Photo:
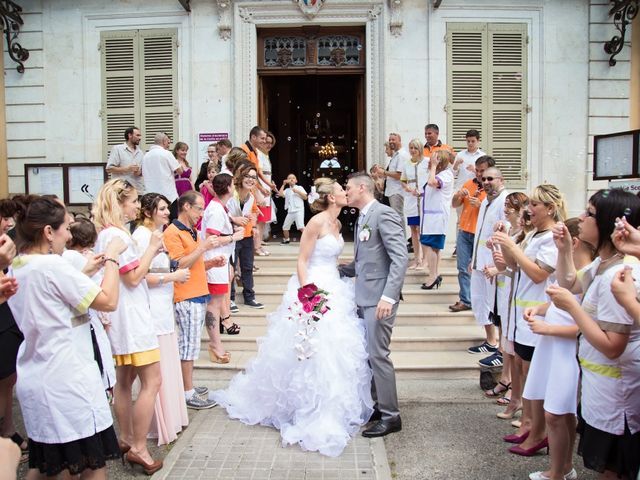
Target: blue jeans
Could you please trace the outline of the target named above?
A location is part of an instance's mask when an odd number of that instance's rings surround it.
[[[471,276],[469,272],[469,265],[472,258],[474,238],[474,234],[458,229],[456,247],[457,257],[458,280],[460,291],[459,293],[460,301],[466,305],[471,306],[470,289],[470,282]]]

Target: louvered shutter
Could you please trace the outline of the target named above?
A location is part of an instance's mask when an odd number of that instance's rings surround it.
[[[465,135],[468,130],[474,128],[479,131],[483,140],[486,134],[486,95],[485,80],[486,24],[465,24],[447,24],[447,54],[448,64],[447,68],[448,128],[449,135],[448,140],[456,151],[466,148]]]
[[[447,23],[447,104],[449,141],[456,150],[466,148],[465,135],[467,130],[474,128],[480,132],[482,149],[494,157],[510,188],[522,188],[526,186],[527,150],[526,125],[527,85],[526,24],[470,23]]]
[[[124,131],[129,127],[140,124],[137,92],[139,88],[137,35],[136,31],[101,32],[102,94],[102,113],[103,149],[103,157],[105,162],[112,147],[124,141]]]
[[[526,107],[527,103],[526,40],[526,26],[517,24],[489,24],[488,38],[489,54],[489,104],[491,111],[490,131],[491,151],[508,184],[513,188],[526,188]]]
[[[153,143],[153,136],[159,132],[165,132],[174,142],[178,140],[177,117],[177,30],[141,30],[140,35],[141,81],[141,125],[145,146]]]

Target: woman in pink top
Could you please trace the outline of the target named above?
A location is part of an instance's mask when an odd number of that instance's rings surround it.
[[[182,174],[176,174],[175,177],[176,187],[178,196],[181,196],[185,191],[195,190],[191,179],[192,169],[186,157],[189,149],[188,145],[183,142],[177,142],[174,147],[173,154],[178,161],[183,170]]]

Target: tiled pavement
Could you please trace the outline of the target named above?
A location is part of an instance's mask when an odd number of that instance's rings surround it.
[[[217,408],[197,412],[188,428],[177,441],[164,461],[164,468],[153,476],[152,480],[170,479],[211,480],[215,479],[234,480],[354,480],[358,479],[387,480],[391,478],[383,439],[368,440],[358,434],[351,441],[340,457],[332,458],[313,452],[302,451],[298,445],[282,447],[278,430],[261,426],[248,426],[228,418],[224,409]]]

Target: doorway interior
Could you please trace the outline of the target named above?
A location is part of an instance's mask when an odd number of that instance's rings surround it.
[[[363,169],[365,165],[363,84],[365,77],[361,74],[333,74],[301,75],[268,75],[260,78],[261,123],[276,136],[276,145],[270,154],[273,178],[279,188],[289,173],[295,173],[299,183],[308,193],[316,178],[326,176],[334,178],[344,184],[349,173]],[[344,208],[341,218],[344,233],[348,233],[353,227],[354,212]],[[276,199],[279,226],[286,214],[282,199]],[[280,227],[272,224],[272,232],[277,234]],[[311,214],[307,211],[306,219]]]

